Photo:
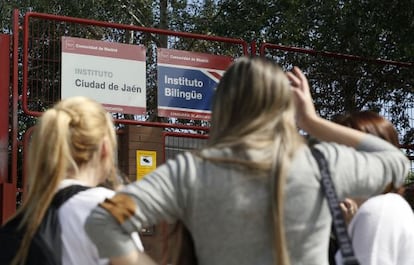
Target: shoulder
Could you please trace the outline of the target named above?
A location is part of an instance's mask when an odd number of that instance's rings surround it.
[[[350,228],[352,231],[354,227],[358,225],[362,225],[364,223],[371,226],[379,223],[390,224],[395,224],[396,226],[403,227],[405,223],[411,226],[414,222],[414,214],[409,204],[401,195],[393,193],[389,193],[381,195],[375,196],[371,198],[364,202],[358,210],[356,214],[350,224]]]
[[[114,195],[115,191],[114,190],[103,187],[99,187],[99,186],[97,187],[93,187],[84,191],[86,195],[87,194],[95,194],[105,196],[110,195]]]
[[[351,147],[333,142],[318,142],[313,146],[323,152],[323,153],[332,155],[333,154],[337,154],[342,152],[346,153],[367,152],[393,151],[400,151],[396,147],[384,140],[376,136],[367,134],[362,140],[356,147]]]
[[[89,208],[93,206],[93,207],[107,198],[113,197],[112,196],[116,193],[114,191],[107,188],[101,187],[91,187],[91,188],[81,191],[69,199],[62,207],[72,207],[76,205],[76,207],[85,208]]]
[[[400,195],[395,193],[388,193],[372,197],[363,203],[358,211],[361,211],[361,213],[378,212],[382,211],[386,211],[388,214],[385,214],[389,217],[396,217],[395,213],[396,214],[401,214],[408,213],[411,217],[412,213],[412,209],[406,200]],[[394,213],[392,216],[388,213]]]
[[[108,197],[112,197],[115,193],[115,191],[104,187],[94,187],[83,191],[78,194],[77,195],[78,198],[102,200]]]
[[[173,159],[167,160],[165,164],[159,167],[156,171],[164,175],[166,174],[173,178],[176,177],[185,176],[195,174],[197,168],[201,161],[199,155],[198,157],[195,153],[186,151],[176,155]]]
[[[95,187],[84,190],[78,193],[73,196],[62,205],[59,209],[59,219],[62,224],[69,227],[69,225],[76,225],[84,222],[84,221],[91,211],[93,209],[100,203],[104,201],[106,198],[110,198],[114,195],[114,191],[106,188],[100,187]]]

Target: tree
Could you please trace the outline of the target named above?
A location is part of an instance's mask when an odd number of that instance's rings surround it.
[[[294,64],[301,66],[309,76],[314,92],[315,101],[321,114],[327,117],[343,112],[370,108],[386,114],[398,127],[405,143],[413,142],[413,78],[411,74],[414,61],[413,13],[409,7],[414,6],[414,0],[390,1],[310,0],[301,1],[293,0],[263,1],[210,0],[206,1],[166,0],[155,1],[119,0],[52,1],[40,0],[23,1],[11,0],[0,4],[0,21],[3,32],[10,32],[10,11],[17,6],[23,11],[34,11],[150,27],[243,39],[249,41],[256,41],[258,45],[270,43],[328,52],[349,54],[369,59],[361,60],[328,56],[324,53],[295,53],[277,49],[266,50],[265,56],[271,57],[288,70]],[[148,120],[156,120],[155,108],[156,98],[156,71],[154,57],[155,47],[166,47],[187,50],[239,56],[238,51],[219,43],[181,38],[176,38],[93,27],[89,27],[79,34],[90,38],[109,39],[121,42],[143,44],[147,46],[149,55],[148,68]],[[407,62],[407,66],[377,63],[373,63],[372,59],[379,59]],[[49,52],[44,44],[42,49],[33,50],[33,58]]]
[[[210,22],[208,31],[215,35],[224,35],[230,37],[238,37],[250,40],[257,40],[259,45],[264,42],[320,51],[349,54],[366,58],[367,60],[337,58],[321,53],[308,54],[287,52],[282,50],[269,50],[265,55],[274,59],[288,70],[293,64],[301,66],[310,78],[316,103],[321,114],[327,118],[339,113],[367,109],[380,111],[392,120],[399,129],[403,142],[407,144],[413,141],[414,93],[412,72],[414,67],[414,37],[411,33],[414,29],[414,20],[412,11],[409,7],[414,5],[414,0],[380,2],[376,1],[352,1],[316,0],[308,1],[282,0],[270,2],[223,0],[217,3],[217,19]],[[390,64],[373,63],[372,60],[377,58],[396,61],[407,62],[407,67]]]

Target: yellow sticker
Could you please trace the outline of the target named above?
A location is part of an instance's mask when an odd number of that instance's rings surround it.
[[[136,152],[137,176],[137,180],[138,180],[142,179],[145,175],[151,172],[155,169],[156,169],[156,151],[138,150]]]

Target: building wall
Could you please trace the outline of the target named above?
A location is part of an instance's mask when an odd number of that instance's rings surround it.
[[[119,133],[119,166],[121,170],[125,175],[129,181],[135,181],[137,178],[137,150],[144,151],[156,151],[156,165],[158,166],[165,162],[164,160],[173,158],[179,153],[187,150],[198,149],[205,145],[207,136],[200,136],[192,134],[172,134],[167,133],[163,134],[163,129],[155,127],[135,126],[129,125]],[[160,264],[165,265],[171,263],[171,257],[176,251],[181,234],[176,232],[174,224],[163,223],[146,229],[140,233],[144,246],[146,252],[155,260]]]
[[[130,125],[125,127],[126,128],[119,133],[119,150],[118,155],[119,163],[119,167],[121,171],[129,181],[135,181],[137,178],[137,173],[136,150],[156,151],[156,166],[163,164],[163,145],[162,128],[139,126],[134,126]],[[168,232],[169,226],[164,223],[143,229],[140,233],[140,236],[144,246],[145,251],[155,260],[160,264],[164,264],[166,263],[162,260],[163,254],[167,249],[167,245],[165,241]]]

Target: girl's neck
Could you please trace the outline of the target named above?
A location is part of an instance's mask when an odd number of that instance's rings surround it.
[[[81,183],[84,185],[93,187],[98,185],[99,183],[100,185],[100,180],[102,179],[101,174],[96,168],[84,167],[80,169],[79,170],[79,171],[74,174],[71,174],[66,177],[66,179],[72,179]]]

